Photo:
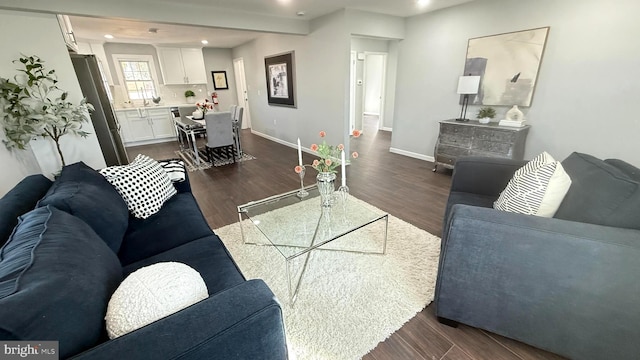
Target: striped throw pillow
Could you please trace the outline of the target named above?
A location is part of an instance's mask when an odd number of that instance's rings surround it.
[[[513,176],[494,204],[494,209],[530,215],[545,217],[553,217],[563,200],[571,184],[571,179],[564,170],[560,162],[544,151],[515,172]]]
[[[183,160],[174,159],[170,160],[157,161],[163,168],[173,183],[174,182],[181,182],[185,181],[185,166]]]

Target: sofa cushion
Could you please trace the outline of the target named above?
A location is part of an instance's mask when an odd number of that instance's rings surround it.
[[[199,273],[192,268],[184,264],[176,262],[162,262],[141,268],[132,273],[121,283],[112,296],[109,302],[106,317],[106,326],[109,337],[113,339],[133,331],[185,308],[207,298],[208,292],[205,284]]]
[[[172,182],[181,182],[185,181],[186,177],[186,171],[184,161],[177,159],[171,159],[167,160],[157,161],[162,167],[170,178]]]
[[[555,216],[560,219],[617,227],[640,229],[640,183],[630,177],[623,171],[609,163],[586,154],[574,153],[562,162],[567,172],[574,182]]]
[[[116,254],[119,250],[123,237],[128,225],[129,214],[126,204],[113,186],[97,171],[91,168],[82,162],[78,162],[64,167],[59,178],[55,182],[44,198],[39,202],[39,206],[51,205],[72,215],[86,222],[107,244]]]
[[[516,171],[511,179],[494,204],[494,208],[498,210],[545,217],[551,217],[555,214],[571,184],[571,179],[564,170],[561,164],[547,153],[543,152]]]
[[[52,181],[40,174],[32,175],[26,177],[0,199],[0,246],[6,242],[18,222],[18,217],[26,213],[36,207],[37,201],[44,196],[51,186]]]
[[[46,206],[34,210],[24,215],[7,243],[0,251],[0,338],[19,340],[59,340],[61,358],[65,358],[91,347],[104,338],[104,316],[109,298],[122,279],[122,270],[116,256],[91,228],[85,222],[52,206]]]
[[[139,154],[130,164],[121,166],[112,166],[99,171],[115,187],[126,203],[129,209],[134,216],[140,218],[145,219],[159,211],[166,200],[176,194],[176,190],[167,174],[157,161],[145,155]]]
[[[239,284],[245,281],[243,276],[225,247],[217,235],[209,235],[209,236],[189,242],[180,246],[124,267],[124,273],[128,274],[142,267],[159,262],[172,261],[184,263],[199,272],[203,279],[206,285],[210,295],[214,294],[221,291]]]
[[[130,217],[129,226],[124,238],[122,246],[118,255],[121,261],[125,265],[162,252],[198,238],[213,234],[191,193],[179,193],[167,201],[159,212],[145,219]]]

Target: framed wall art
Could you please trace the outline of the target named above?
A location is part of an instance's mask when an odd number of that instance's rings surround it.
[[[265,57],[265,70],[267,90],[267,96],[268,104],[271,105],[295,107],[294,74],[294,52],[291,52],[283,54]]]
[[[215,90],[224,90],[229,89],[228,84],[226,71],[211,71],[213,81],[214,89]]]
[[[507,105],[530,106],[532,99],[543,54],[549,30],[549,26],[533,29],[469,39],[464,71],[464,75],[473,75],[482,76],[478,93],[470,99],[469,103],[479,105]]]

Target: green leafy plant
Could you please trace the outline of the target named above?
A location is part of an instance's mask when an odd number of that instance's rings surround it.
[[[493,119],[495,117],[496,113],[496,112],[493,108],[489,107],[483,107],[481,108],[480,108],[477,114],[477,118],[480,119],[485,118],[489,118]]]
[[[184,94],[184,95],[186,98],[191,97],[195,97],[195,93],[191,90],[186,90]]]
[[[89,120],[89,112],[95,109],[84,98],[77,106],[67,100],[68,94],[57,86],[58,81],[54,70],[47,70],[44,65],[44,61],[35,55],[31,56],[23,56],[13,62],[22,64],[23,69],[17,69],[19,74],[13,77],[13,81],[5,78],[0,78],[0,114],[4,133],[6,138],[3,142],[8,149],[25,149],[29,142],[39,137],[52,139],[55,143],[62,165],[66,165],[59,141],[62,136],[70,134],[86,137],[89,133],[82,130],[82,124]]]

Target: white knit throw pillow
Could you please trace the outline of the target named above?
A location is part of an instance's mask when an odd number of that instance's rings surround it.
[[[113,294],[108,304],[107,312],[105,317],[107,333],[111,339],[124,335],[196,303],[208,297],[208,290],[202,278],[198,272],[185,264],[174,262],[163,262],[141,268],[130,274],[121,284]]]

